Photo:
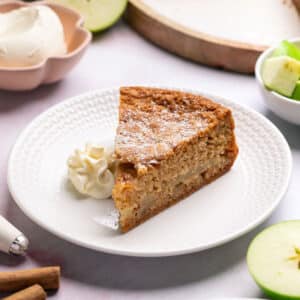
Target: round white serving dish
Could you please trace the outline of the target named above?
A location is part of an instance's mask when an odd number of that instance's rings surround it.
[[[114,140],[118,117],[119,88],[105,90],[93,91],[62,102],[43,113],[29,124],[18,139],[10,155],[8,170],[8,185],[13,198],[25,214],[41,226],[62,238],[81,246],[104,252],[133,256],[169,256],[190,253],[218,246],[234,239],[249,231],[262,222],[273,212],[286,192],[291,174],[292,162],[289,146],[280,131],[269,121],[258,113],[233,101],[199,91],[183,89],[183,91],[203,95],[232,109],[236,125],[235,131],[239,148],[239,156],[230,172],[166,210],[125,234],[113,231],[97,224],[93,218],[107,214],[113,207],[112,199],[98,200],[88,198],[84,199],[73,190],[68,182],[66,160],[75,148],[80,148],[88,141],[106,144]]]
[[[266,105],[270,110],[283,119],[287,121],[295,124],[300,125],[300,101],[290,99],[266,88],[263,82],[261,74],[264,61],[271,56],[277,45],[270,48],[263,52],[259,57],[256,63],[255,70],[255,75],[261,92],[263,96],[264,101]],[[300,38],[293,39],[288,40],[294,43],[300,47]]]

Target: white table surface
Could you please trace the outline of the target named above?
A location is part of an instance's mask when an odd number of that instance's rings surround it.
[[[29,237],[31,245],[28,257],[20,259],[0,254],[0,271],[19,269],[58,264],[62,266],[62,285],[58,293],[53,293],[50,299],[112,299],[196,299],[216,297],[263,297],[248,273],[245,258],[247,247],[253,236],[266,225],[283,220],[300,218],[300,128],[282,121],[267,110],[262,101],[254,77],[212,69],[192,63],[168,53],[151,44],[134,32],[125,24],[121,22],[103,35],[96,37],[79,65],[60,83],[39,88],[34,91],[23,93],[0,92],[0,212],[21,229]],[[39,227],[26,217],[14,203],[7,189],[6,177],[7,161],[10,150],[21,130],[36,116],[53,105],[65,99],[90,90],[114,86],[146,84],[149,83],[199,89],[224,96],[253,108],[266,116],[282,131],[291,147],[294,165],[290,187],[287,194],[278,208],[268,221],[252,232],[236,240],[218,248],[190,255],[166,258],[130,258],[99,253],[73,245],[58,238]]]

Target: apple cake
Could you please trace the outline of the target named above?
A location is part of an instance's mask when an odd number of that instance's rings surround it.
[[[231,110],[202,96],[173,90],[139,87],[122,87],[120,91],[119,120],[115,146],[115,154],[117,163],[113,193],[113,199],[120,216],[119,223],[122,232],[126,232],[152,216],[194,192],[204,185],[209,183],[228,171],[233,164],[238,153],[234,131],[234,122]]]

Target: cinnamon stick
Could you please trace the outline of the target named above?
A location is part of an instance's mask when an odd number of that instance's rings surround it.
[[[46,290],[54,290],[59,288],[60,274],[60,267],[56,266],[51,267],[47,267],[27,270],[17,271],[0,272],[0,291],[17,291],[31,286],[35,284],[39,284],[41,286]]]
[[[36,284],[30,287],[20,291],[2,299],[3,300],[45,300],[47,295],[46,294],[44,290],[41,286]]]

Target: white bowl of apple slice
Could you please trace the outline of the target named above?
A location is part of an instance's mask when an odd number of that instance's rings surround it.
[[[270,110],[283,119],[294,124],[300,125],[300,38],[287,41],[283,41],[277,46],[269,48],[261,54],[256,63],[255,74],[257,80],[264,99],[265,103]]]

